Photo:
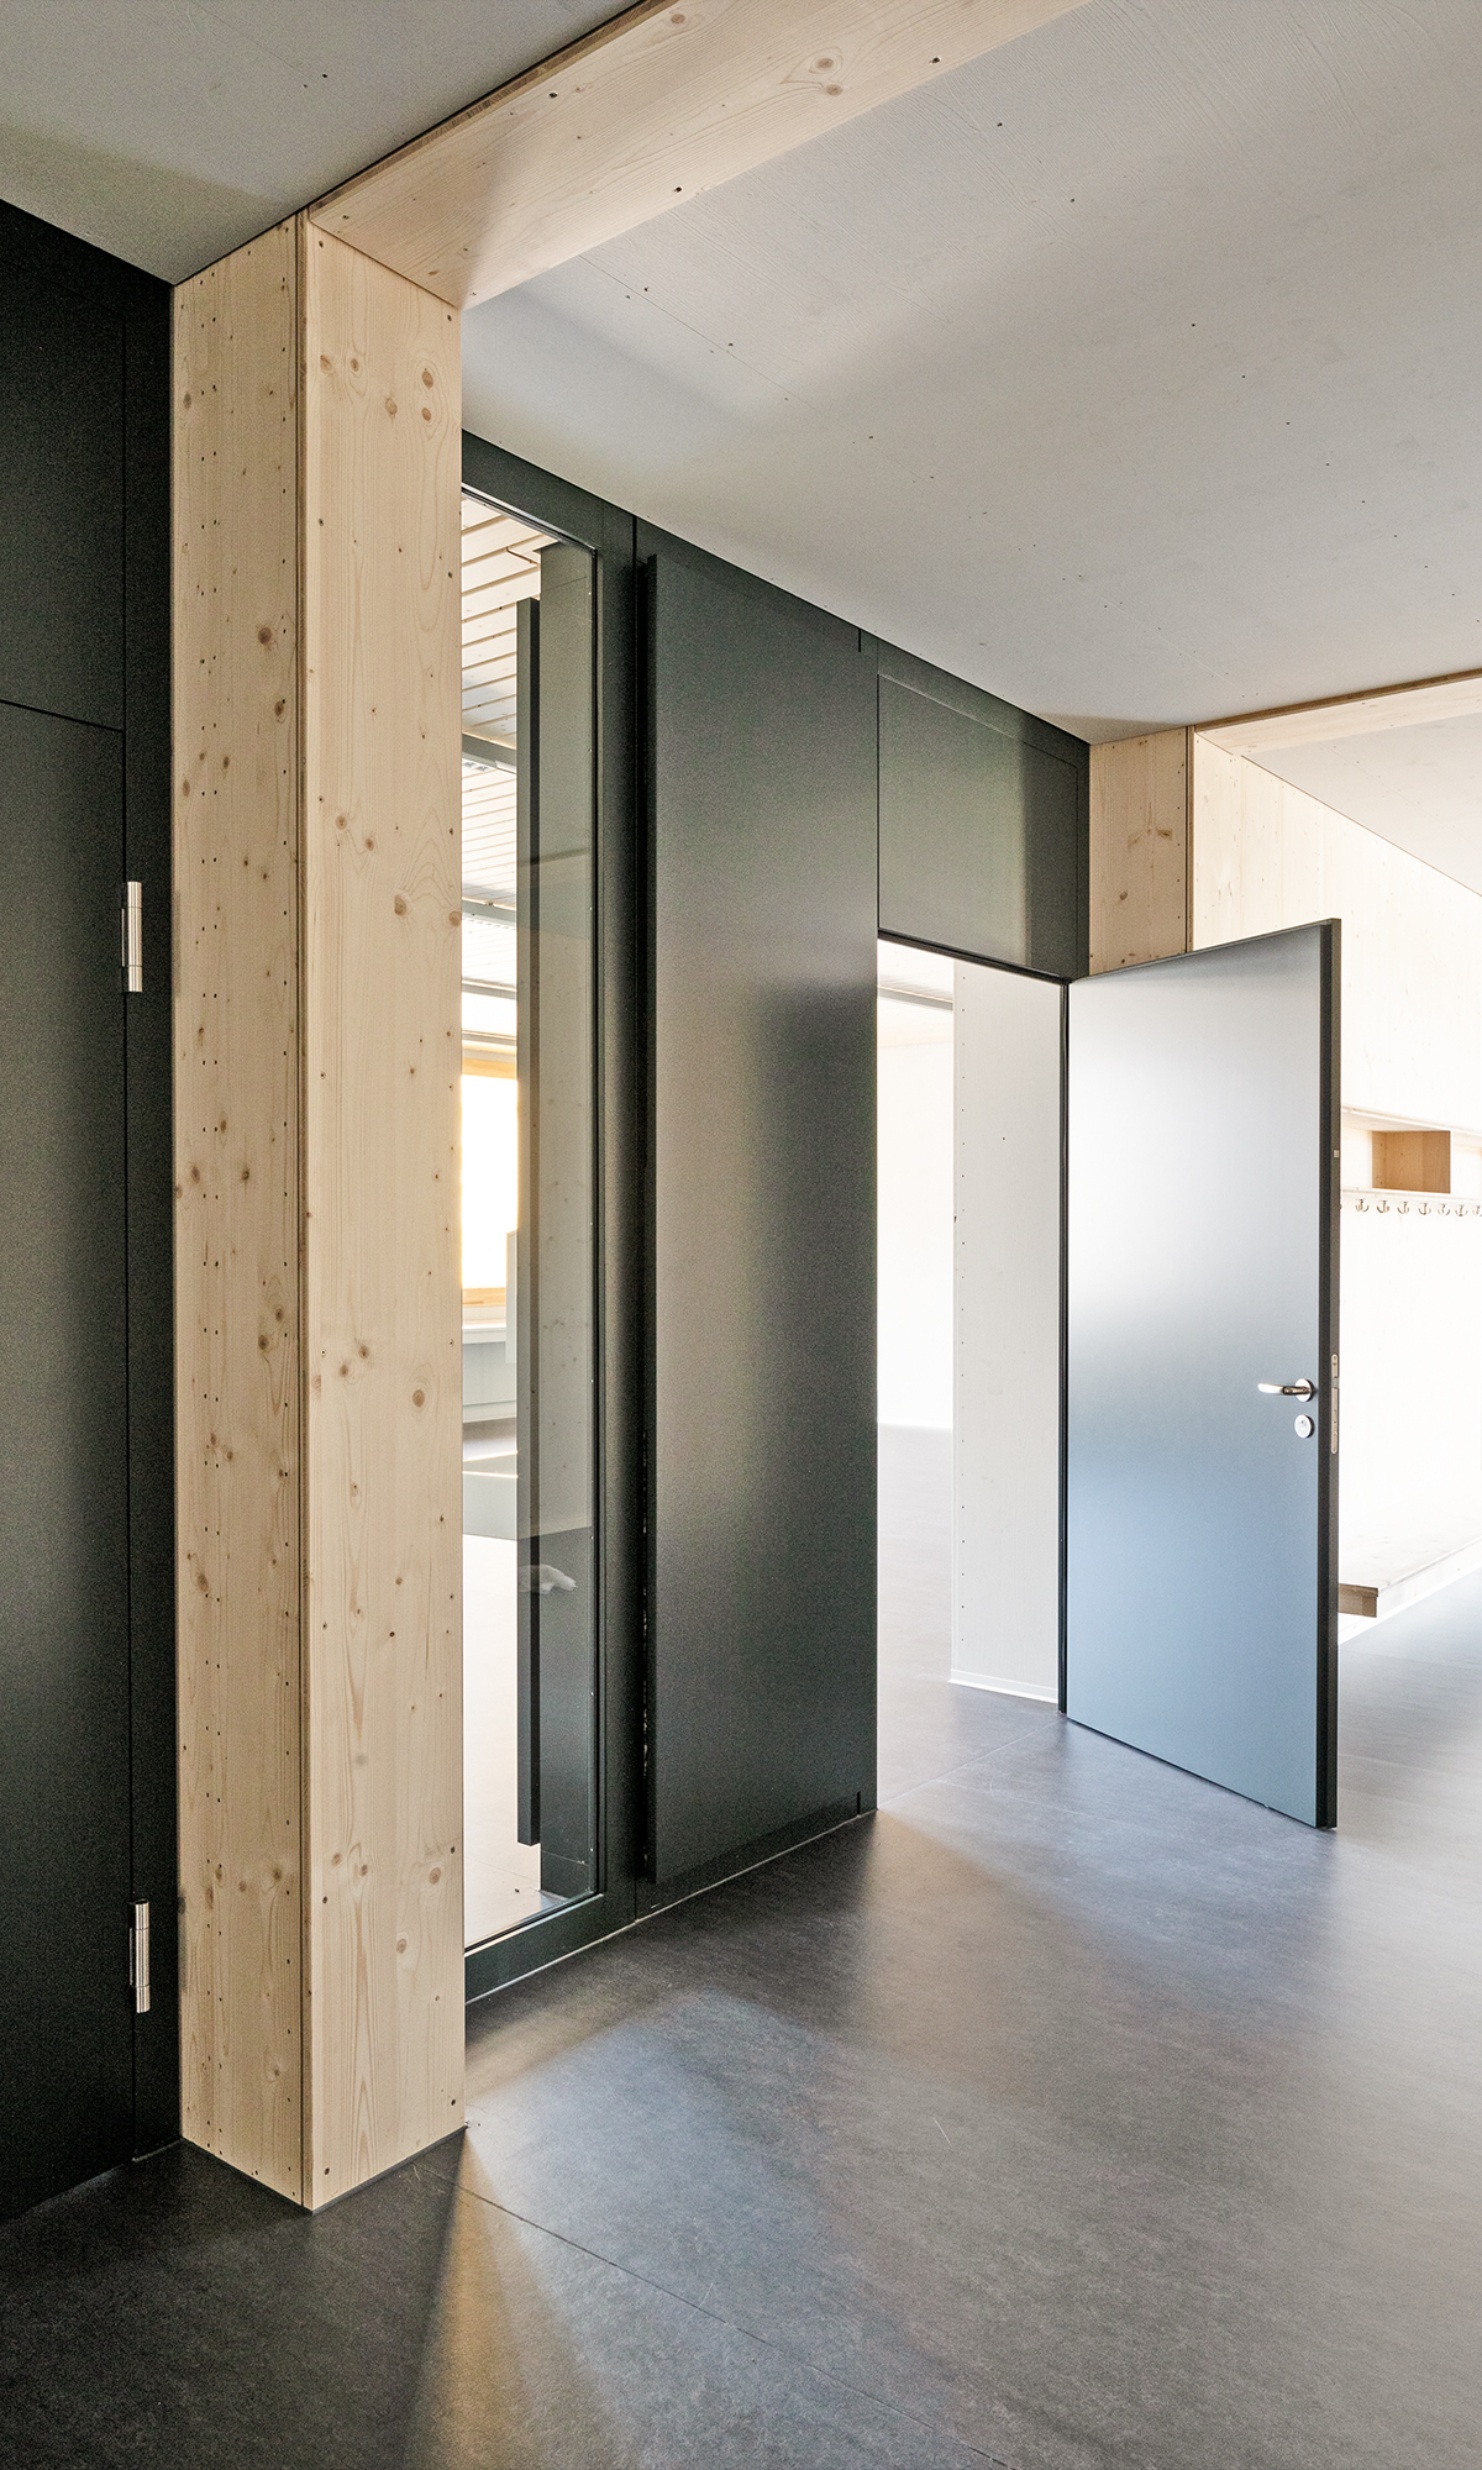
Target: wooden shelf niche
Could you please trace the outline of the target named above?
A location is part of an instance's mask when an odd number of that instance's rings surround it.
[[[1375,1129],[1371,1135],[1373,1150],[1372,1187],[1377,1190],[1409,1191],[1448,1194],[1452,1191],[1452,1136],[1449,1129],[1425,1128]]]

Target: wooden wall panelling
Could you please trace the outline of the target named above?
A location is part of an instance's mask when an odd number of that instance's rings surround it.
[[[1094,973],[1170,955],[1188,949],[1188,731],[1179,727],[1090,749],[1090,971]]]
[[[311,210],[315,222],[457,306],[467,306],[517,285],[1081,5],[1084,0],[685,0],[646,0],[339,188]]]
[[[290,2197],[302,2197],[300,1790],[300,1446],[299,1215],[297,281],[294,228],[285,224],[180,288],[176,295],[175,534],[177,1364],[183,2124],[187,2137]]]
[[[176,333],[177,1340],[185,2133],[229,2161],[310,2206],[330,2199],[448,2131],[462,2115],[460,1336],[457,1257],[459,384],[457,318],[445,306],[297,218],[180,289]]]
[[[305,765],[304,875],[307,1464],[306,1809],[311,1883],[309,2130],[315,2203],[325,2201],[448,2132],[462,2117],[461,1336],[458,1251],[460,1016],[459,602],[460,384],[458,317],[430,295],[304,223]]]

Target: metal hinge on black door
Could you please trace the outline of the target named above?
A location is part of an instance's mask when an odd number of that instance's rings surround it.
[[[125,993],[141,993],[143,989],[142,910],[143,899],[142,881],[130,880],[125,883],[121,913],[121,939]]]
[[[135,2014],[149,2013],[151,2002],[150,1969],[150,1906],[148,1901],[137,1901],[133,1904],[129,1938],[129,1975]]]

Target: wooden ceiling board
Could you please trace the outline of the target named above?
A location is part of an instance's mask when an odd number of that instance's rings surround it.
[[[311,209],[315,222],[459,308],[496,296],[1085,4],[1087,0],[687,0],[642,0],[641,4],[339,188]]]
[[[1251,755],[1384,733],[1430,723],[1469,718],[1482,714],[1482,671],[1470,671],[1449,677],[1389,687],[1362,694],[1200,725],[1199,734],[1226,750]]]

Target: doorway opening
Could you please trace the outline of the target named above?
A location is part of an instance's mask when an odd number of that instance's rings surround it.
[[[1060,1699],[1062,1431],[1062,1156],[1063,990],[1056,982],[883,939],[878,954],[878,1299],[880,1799],[920,1778],[948,1737],[970,1754],[981,1723],[966,1717],[963,1693],[1057,1705]]]
[[[472,1949],[597,1890],[594,1460],[594,1075],[595,555],[472,492],[464,492],[462,545],[462,1124],[465,1944]]]

